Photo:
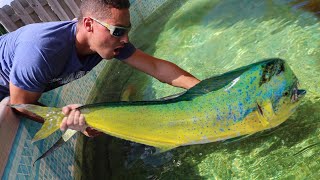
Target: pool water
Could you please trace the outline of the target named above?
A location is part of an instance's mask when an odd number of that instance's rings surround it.
[[[200,79],[204,79],[216,75],[265,59],[275,57],[285,59],[291,67],[300,81],[300,87],[307,90],[307,94],[298,110],[285,122],[276,128],[238,139],[220,142],[182,147],[157,155],[153,155],[154,148],[106,136],[89,140],[83,137],[85,145],[82,156],[83,169],[82,176],[87,178],[110,177],[116,179],[122,178],[145,179],[258,179],[272,178],[277,179],[319,179],[320,175],[320,121],[320,44],[319,1],[261,0],[252,1],[248,0],[201,0],[191,1],[174,1],[161,10],[158,17],[138,28],[131,34],[131,41],[135,43],[137,47],[156,57],[168,60],[175,63]],[[97,90],[92,93],[91,102],[125,100],[148,100],[162,97],[184,91],[183,89],[171,87],[132,69],[118,62],[108,63],[104,76],[100,76],[97,86]],[[100,89],[107,84],[107,88]]]

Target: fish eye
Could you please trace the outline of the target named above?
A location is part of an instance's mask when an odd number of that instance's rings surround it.
[[[288,96],[289,94],[289,92],[287,91],[283,93],[283,96]]]

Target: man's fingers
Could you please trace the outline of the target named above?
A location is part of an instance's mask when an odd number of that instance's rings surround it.
[[[85,117],[81,114],[80,113],[79,121],[79,125],[82,126],[86,124],[85,121]]]
[[[75,109],[83,105],[80,104],[71,104],[67,106],[73,109]]]
[[[67,129],[67,117],[64,117],[61,124],[60,125],[60,130],[62,131],[66,131]]]
[[[85,122],[85,118],[77,108],[82,105],[78,104],[71,104],[73,105],[68,105],[62,108],[62,110],[63,114],[67,117],[65,117],[60,125],[60,129],[63,131],[67,130],[68,129],[73,129],[79,131],[81,131],[87,127]]]
[[[80,111],[78,110],[73,110],[74,112],[74,116],[73,125],[80,125],[79,120],[80,122]]]
[[[62,108],[62,110],[63,114],[67,116],[67,114],[68,116],[70,112],[72,109],[68,106],[66,106]]]
[[[70,105],[64,106],[62,109],[63,114],[67,116],[67,114],[68,116],[70,112],[75,109],[81,106],[81,104],[72,104]]]
[[[71,110],[68,116],[64,118],[60,126],[60,129],[63,131],[70,128],[71,129],[78,130],[76,131],[81,131],[87,127],[86,125],[85,118],[81,113],[79,110]]]
[[[69,114],[67,118],[67,125],[68,127],[73,125],[74,120],[74,116],[75,112],[73,109]]]

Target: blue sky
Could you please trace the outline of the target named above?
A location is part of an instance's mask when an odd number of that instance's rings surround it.
[[[7,4],[9,5],[11,1],[14,1],[12,0],[0,0],[0,7],[2,7]]]

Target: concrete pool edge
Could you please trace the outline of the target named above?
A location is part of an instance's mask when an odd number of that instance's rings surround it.
[[[17,131],[19,127],[19,122],[20,124],[19,118],[12,112],[11,108],[7,106],[9,102],[9,97],[7,97],[0,102],[0,177],[2,177],[11,151],[12,146],[16,136]]]

